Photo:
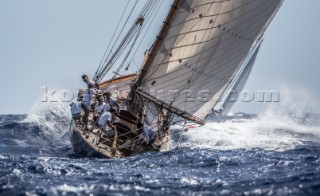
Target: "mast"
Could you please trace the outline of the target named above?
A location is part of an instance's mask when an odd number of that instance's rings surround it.
[[[138,86],[141,84],[142,80],[145,76],[151,64],[155,57],[155,56],[159,49],[163,40],[167,33],[169,29],[169,28],[173,21],[178,10],[180,4],[182,0],[174,0],[174,2],[164,23],[162,27],[160,32],[155,41],[148,57],[142,67],[141,72],[135,84]]]

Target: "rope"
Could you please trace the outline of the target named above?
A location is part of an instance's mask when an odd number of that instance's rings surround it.
[[[127,3],[125,8],[123,12],[116,28],[108,45],[103,57],[95,74],[97,74],[97,73],[101,68],[107,53],[108,52],[114,37],[115,37],[117,31],[125,14],[131,0],[129,0]],[[124,26],[123,26],[119,34],[121,34],[123,30]],[[119,35],[115,42],[116,43],[119,37]],[[108,55],[109,56],[112,50],[112,48],[110,52]],[[132,13],[133,9],[132,9],[130,13]]]
[[[114,43],[110,51],[109,52],[108,56],[105,59],[105,56],[112,42],[112,40],[115,35],[116,31],[115,31],[113,36],[108,46],[104,56],[99,67],[96,72],[95,77],[96,77],[99,72],[103,69],[102,62],[103,60],[104,64],[110,56],[115,46],[122,34],[130,18],[131,17],[134,10],[138,2],[138,0],[136,0],[136,1],[124,23],[119,34],[119,36],[117,36],[117,38]],[[117,29],[121,22],[123,17],[126,10],[127,9],[125,9],[116,29]],[[127,5],[127,7],[129,3],[128,1]]]
[[[94,79],[97,82],[101,82],[101,81],[107,74],[111,69],[115,63],[120,57],[125,49],[132,43],[130,48],[124,58],[123,62],[120,66],[120,67],[116,73],[120,71],[120,69],[124,66],[124,62],[128,59],[132,51],[134,46],[138,39],[142,29],[143,28],[144,18],[149,17],[149,15],[153,13],[156,6],[159,2],[160,1],[154,0],[149,0],[145,5],[139,15],[139,16],[131,27],[126,34],[116,50],[110,58],[110,55],[118,40],[118,38],[116,41],[111,49],[111,50],[105,61],[104,60],[105,64],[104,66],[99,66],[98,70],[96,72]],[[122,32],[127,23],[129,19],[130,18],[128,18],[121,31]],[[128,15],[131,16],[132,12]],[[136,5],[137,4],[135,4],[134,9]]]

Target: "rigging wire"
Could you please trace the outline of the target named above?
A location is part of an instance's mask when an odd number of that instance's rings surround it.
[[[163,0],[160,0],[162,1],[158,1],[161,2],[157,5],[157,9],[154,14],[153,12],[151,15],[153,15],[153,17],[150,22],[148,27],[141,39],[139,44],[134,53],[130,61],[128,66],[129,66],[133,63],[134,63],[137,69],[138,72],[140,69],[140,67],[135,63],[134,59],[141,46],[143,41],[150,29],[155,19],[155,18],[159,11],[161,6],[162,6],[163,2]]]
[[[97,70],[94,80],[99,83],[107,74],[111,69],[113,66],[123,53],[126,48],[132,43],[130,48],[124,58],[124,60],[120,66],[119,67],[116,73],[120,71],[120,69],[124,66],[125,62],[129,57],[132,52],[135,45],[144,27],[143,23],[144,23],[145,18],[149,18],[150,15],[154,13],[155,8],[159,3],[159,1],[155,0],[149,0],[144,7],[140,13],[139,16],[129,30],[116,50],[110,58],[109,59],[109,54],[105,61],[106,62],[105,66],[104,66]],[[112,51],[114,47],[112,47],[111,51]],[[149,19],[146,20],[149,21]]]
[[[119,36],[118,36],[109,52],[108,56],[105,59],[105,56],[110,47],[112,40],[111,40],[104,55],[100,65],[99,66],[95,74],[95,76],[94,80],[98,79],[96,78],[98,74],[102,69],[103,62],[105,63],[112,53],[113,50],[115,46],[123,32],[125,27],[126,27],[129,20],[132,15],[134,10],[136,7],[138,3],[138,0],[136,0],[135,4],[133,6],[120,31]],[[123,18],[129,4],[129,2],[132,0],[129,0],[124,11],[118,24],[116,29],[118,28]],[[112,39],[115,35],[116,31],[115,31],[113,36]]]
[[[140,34],[141,33],[138,33],[131,46],[127,53],[122,62],[118,68],[115,72],[115,74],[112,78],[111,80],[112,80],[117,77],[117,73],[119,73],[124,66],[126,62],[126,61],[129,57],[134,46],[135,46]],[[133,56],[131,60],[129,64],[128,62],[128,64],[126,68],[127,70],[130,66],[130,64],[131,62],[132,64],[133,59],[135,55],[134,55]],[[136,50],[135,54],[138,50],[141,44],[141,42],[144,40],[141,40],[140,44]],[[141,32],[143,30],[144,26],[141,26],[140,31]],[[153,10],[152,12],[149,13],[153,14]],[[151,22],[150,24],[149,28],[151,26]],[[146,35],[147,31],[145,34]],[[131,69],[134,71],[132,68]],[[108,88],[108,85],[107,86]]]
[[[108,52],[111,45],[111,43],[112,43],[118,29],[125,14],[128,7],[129,7],[129,2],[130,4],[131,0],[129,0],[126,5],[124,10],[119,20],[118,25],[117,25],[115,30],[109,43],[101,61],[97,70],[96,73],[96,75],[98,71],[101,67],[103,63],[107,53]],[[121,32],[120,33],[121,35]]]

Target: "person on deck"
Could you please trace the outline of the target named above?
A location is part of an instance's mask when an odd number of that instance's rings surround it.
[[[99,117],[102,114],[109,111],[110,110],[110,106],[106,103],[104,101],[103,97],[99,97],[98,99],[97,97],[98,102],[96,106],[95,105],[94,113],[95,111],[94,117],[94,121],[96,121]]]
[[[85,129],[88,130],[88,119],[90,111],[90,108],[94,98],[95,94],[95,89],[94,91],[91,85],[88,85],[88,89],[86,89],[83,93],[83,98],[81,104],[81,106],[84,111],[84,115],[82,119],[83,122],[85,126]]]
[[[83,110],[81,106],[81,102],[82,98],[80,97],[79,97],[76,102],[72,102],[70,105],[71,107],[71,111],[72,117],[75,121],[78,124],[82,124],[82,119],[81,121]]]
[[[106,92],[102,95],[104,95],[105,101],[110,107],[111,108],[115,109],[113,110],[119,111],[120,109],[120,107],[116,100],[114,100],[111,96],[111,92]],[[115,108],[116,106],[117,110]]]
[[[112,123],[112,114],[108,111],[100,115],[98,122],[98,127],[107,134],[108,137],[111,138],[114,136],[116,130],[114,129],[116,129],[114,125]]]
[[[86,75],[82,75],[82,78],[84,82],[88,85],[90,85],[95,88],[99,89],[99,85],[92,80]]]

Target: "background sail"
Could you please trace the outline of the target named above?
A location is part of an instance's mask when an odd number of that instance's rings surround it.
[[[147,72],[139,87],[139,91],[146,95],[150,95],[161,101],[162,105],[168,106],[184,112],[184,115],[189,115],[199,119],[205,119],[210,110],[215,106],[227,88],[251,49],[257,44],[266,28],[281,5],[283,0],[182,0],[171,25],[156,54],[154,59],[148,67]]]
[[[254,64],[260,48],[261,43],[260,43],[252,55],[247,63],[245,63],[241,72],[236,79],[235,83],[233,84],[231,90],[230,88],[230,92],[226,98],[222,106],[221,116],[222,115],[224,116],[227,115],[234,104],[238,98],[240,94],[240,91],[243,90]]]

